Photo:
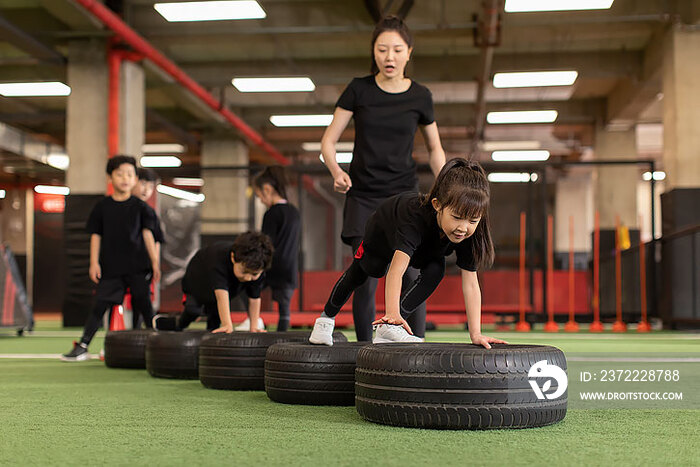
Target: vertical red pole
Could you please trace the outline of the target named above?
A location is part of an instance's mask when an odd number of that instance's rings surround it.
[[[554,303],[553,296],[554,285],[553,276],[553,216],[550,214],[547,219],[547,244],[548,248],[547,267],[548,283],[546,300],[548,305],[548,320],[544,327],[545,332],[558,332],[559,328],[557,324],[554,320],[554,312],[553,307]]]
[[[621,282],[622,278],[621,265],[621,255],[620,234],[621,232],[619,216],[616,216],[615,231],[615,279],[616,309],[616,320],[613,324],[612,332],[626,332],[626,325],[622,320],[622,286]]]
[[[526,237],[526,212],[520,212],[520,238],[519,261],[519,322],[516,323],[515,330],[519,332],[527,332],[531,330],[531,326],[525,319],[525,303],[526,299],[525,292],[525,267],[526,259],[525,255]]]
[[[603,326],[600,320],[600,300],[599,275],[600,253],[600,242],[599,213],[597,210],[595,213],[593,254],[594,259],[593,272],[593,312],[594,316],[593,321],[589,327],[589,332],[603,332]]]
[[[576,323],[574,314],[575,300],[575,287],[574,264],[574,220],[573,216],[570,216],[569,221],[569,279],[569,319],[563,328],[567,332],[579,332],[579,325]]]
[[[647,318],[646,274],[645,243],[640,239],[639,247],[640,271],[640,297],[641,319],[637,326],[637,332],[650,332],[651,328]],[[641,218],[639,224],[641,227]]]

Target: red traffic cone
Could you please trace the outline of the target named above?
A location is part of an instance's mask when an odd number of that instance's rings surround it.
[[[110,331],[118,331],[125,330],[125,325],[123,315],[123,307],[120,305],[116,305],[112,307],[112,313],[109,327]]]

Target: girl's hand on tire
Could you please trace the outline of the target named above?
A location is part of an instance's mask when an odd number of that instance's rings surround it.
[[[471,336],[471,340],[473,344],[480,345],[487,349],[491,349],[491,343],[506,344],[508,343],[502,340],[485,336],[480,334],[475,336]]]
[[[223,325],[220,327],[212,331],[212,333],[232,333],[233,331],[233,325],[231,324],[229,325]]]
[[[409,325],[400,315],[398,317],[394,316],[386,315],[381,318],[376,320],[372,323],[373,325],[380,324],[384,324],[399,325],[403,327],[409,334],[414,335]]]

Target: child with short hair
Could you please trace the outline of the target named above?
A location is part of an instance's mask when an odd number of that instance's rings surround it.
[[[385,294],[386,311],[383,317],[373,322],[377,327],[373,343],[422,342],[420,338],[413,336],[405,317],[430,296],[443,278],[445,270],[445,257],[455,251],[457,256],[457,265],[461,270],[463,293],[466,307],[469,332],[472,343],[491,349],[490,343],[506,343],[500,340],[481,335],[481,295],[476,270],[493,264],[494,251],[489,229],[488,212],[490,193],[489,184],[484,170],[478,163],[456,158],[447,162],[438,175],[429,195],[406,193],[393,196],[379,206],[367,223],[363,240],[354,257],[354,261],[334,286],[323,313],[316,321],[309,341],[314,344],[333,345],[332,336],[335,317],[355,289],[364,283],[368,277],[386,277]],[[420,270],[420,277],[401,295],[402,277],[409,265]]]
[[[136,161],[132,156],[118,155],[108,161],[106,171],[113,188],[113,193],[99,201],[93,209],[87,223],[87,231],[91,234],[89,275],[91,280],[97,284],[96,303],[88,318],[80,341],[74,343],[73,350],[61,356],[64,361],[83,361],[89,358],[87,350],[88,346],[101,324],[104,313],[114,305],[122,303],[127,287],[131,290],[133,308],[142,314],[145,322],[150,326],[152,315],[149,286],[152,277],[157,281],[160,277],[160,272],[153,234],[155,227],[155,219],[145,203],[131,194],[136,182]]]
[[[159,330],[175,330],[180,331],[186,328],[201,315],[207,315],[207,330],[217,333],[223,332],[230,333],[234,331],[230,313],[230,300],[244,291],[249,298],[248,312],[251,324],[250,332],[265,332],[257,326],[261,305],[260,294],[264,278],[262,273],[270,268],[273,254],[273,245],[265,234],[257,232],[246,232],[236,237],[233,243],[217,242],[198,251],[190,261],[182,281],[182,287],[185,297],[184,310],[178,319],[167,315],[157,315],[154,319],[154,327]]]
[[[289,203],[287,199],[286,188],[287,182],[284,168],[280,166],[270,166],[254,178],[253,185],[255,194],[268,209],[264,215],[262,222],[262,232],[268,235],[273,242],[274,252],[271,269],[265,273],[265,285],[271,288],[273,301],[277,302],[279,316],[277,331],[287,331],[290,324],[290,302],[298,281],[298,260],[301,223],[300,214],[296,207]],[[246,330],[249,326],[249,321],[245,320],[236,330]]]

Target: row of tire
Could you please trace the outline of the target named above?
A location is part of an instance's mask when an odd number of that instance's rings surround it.
[[[566,369],[565,355],[557,348],[545,346],[496,346],[491,350],[465,344],[385,344],[349,343],[342,333],[334,333],[334,347],[308,345],[308,332],[289,332],[212,334],[204,331],[160,332],[133,330],[109,332],[105,340],[105,364],[114,368],[144,368],[154,377],[186,379],[199,379],[206,388],[228,390],[264,390],[272,401],[290,404],[323,405],[355,405],[359,414],[368,421],[395,426],[452,429],[518,428],[550,425],[565,418],[567,402],[566,396],[553,401],[537,399],[528,382],[528,370],[537,362],[545,359]]]

